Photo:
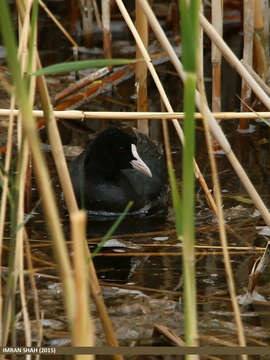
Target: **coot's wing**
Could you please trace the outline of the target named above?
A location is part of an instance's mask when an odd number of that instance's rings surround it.
[[[146,203],[150,201],[160,199],[162,203],[166,202],[167,198],[168,187],[167,182],[167,169],[162,147],[158,145],[148,137],[136,131],[137,139],[137,149],[140,156],[150,169],[152,173],[152,178],[146,176],[142,174],[135,170],[121,170],[126,175],[133,187],[136,191],[139,197],[143,197]]]

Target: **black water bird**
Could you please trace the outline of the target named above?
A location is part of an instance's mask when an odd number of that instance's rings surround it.
[[[81,154],[71,163],[70,172],[75,194],[80,206],[86,209],[91,213],[97,215],[114,215],[122,212],[129,201],[133,201],[133,205],[130,211],[131,214],[142,213],[142,214],[153,213],[153,209],[165,209],[167,206],[167,172],[163,152],[160,146],[156,145],[150,138],[136,131],[134,137],[115,127],[109,127],[97,136],[94,141],[90,143],[86,150]]]

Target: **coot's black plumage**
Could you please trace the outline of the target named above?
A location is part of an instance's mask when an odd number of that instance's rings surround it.
[[[146,212],[151,209],[165,208],[167,200],[167,173],[166,166],[162,150],[152,141],[146,136],[136,131],[136,136],[132,136],[117,128],[111,127],[102,132],[88,147],[88,148],[73,161],[70,168],[70,172],[75,194],[80,206],[96,214],[110,214],[122,212],[129,201],[133,201],[131,212]]]

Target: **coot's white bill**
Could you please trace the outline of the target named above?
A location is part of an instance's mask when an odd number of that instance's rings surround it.
[[[135,144],[131,144],[131,150],[133,155],[135,159],[130,162],[133,168],[137,170],[147,176],[152,177],[152,174],[150,169],[140,157],[137,151],[136,145]]]

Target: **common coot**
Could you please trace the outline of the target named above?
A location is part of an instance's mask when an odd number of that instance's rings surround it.
[[[94,141],[90,143],[86,150],[82,153],[71,163],[70,170],[71,177],[76,197],[80,207],[84,208],[90,212],[90,214],[106,216],[115,215],[122,212],[129,201],[133,201],[133,205],[129,214],[147,214],[166,209],[167,205],[167,174],[166,165],[161,147],[157,145],[148,137],[134,130],[134,137],[119,129],[114,127],[109,127],[97,136]]]

